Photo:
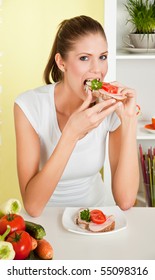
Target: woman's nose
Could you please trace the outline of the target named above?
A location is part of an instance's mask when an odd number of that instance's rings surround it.
[[[90,72],[95,73],[99,73],[101,71],[100,66],[100,65],[99,61],[98,61],[94,59],[91,63],[90,70]]]

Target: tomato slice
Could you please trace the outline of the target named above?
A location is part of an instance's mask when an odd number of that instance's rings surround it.
[[[118,92],[118,87],[113,85],[112,84],[103,82],[102,89],[108,92],[109,93],[113,94],[117,94]]]
[[[91,210],[90,213],[90,220],[95,223],[97,224],[101,224],[105,222],[106,221],[106,217],[102,211],[97,209],[93,209],[95,210]]]

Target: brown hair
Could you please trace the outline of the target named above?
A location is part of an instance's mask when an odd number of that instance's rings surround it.
[[[51,83],[51,77],[54,82],[57,82],[63,79],[63,74],[59,68],[58,67],[55,61],[55,57],[56,53],[60,53],[61,56],[64,60],[67,56],[68,51],[72,50],[73,47],[75,43],[79,38],[88,34],[89,33],[101,33],[106,40],[106,36],[103,28],[101,24],[97,21],[87,16],[82,15],[66,20],[62,21],[59,26],[53,45],[49,58],[48,62],[44,71],[44,79],[47,85]]]

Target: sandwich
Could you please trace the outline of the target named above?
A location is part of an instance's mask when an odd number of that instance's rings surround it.
[[[101,210],[95,209],[91,210],[88,208],[83,208],[81,209],[80,209],[75,218],[75,223],[81,228],[88,231],[96,233],[101,232],[106,232],[111,231],[115,229],[115,219],[114,215],[112,215],[106,216]]]
[[[127,98],[126,94],[122,94],[120,91],[118,86],[109,83],[103,82],[102,83],[99,79],[96,79],[92,80],[86,80],[85,83],[84,87],[86,92],[88,92],[90,90],[92,92],[93,96],[101,98],[104,100],[106,100],[112,98],[117,99],[115,100],[121,101],[125,100]]]

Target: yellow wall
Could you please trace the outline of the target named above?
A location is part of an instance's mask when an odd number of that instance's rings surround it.
[[[0,95],[0,99],[2,110],[1,118],[4,121],[0,127],[0,131],[2,139],[2,145],[0,148],[0,203],[11,197],[15,197],[20,199],[20,193],[18,183],[16,168],[16,153],[14,127],[13,112],[13,105],[15,97],[20,93],[28,89],[39,86],[43,83],[42,78],[42,74],[47,61],[56,30],[59,22],[66,18],[69,18],[78,15],[83,14],[91,16],[99,21],[103,24],[103,0],[80,0],[76,1],[66,0],[3,0],[3,4],[1,8],[0,15],[3,19],[3,21],[0,26],[0,51],[3,50],[3,55],[0,59],[2,64],[2,68],[3,72],[0,76],[0,83],[3,87],[3,91]]]

